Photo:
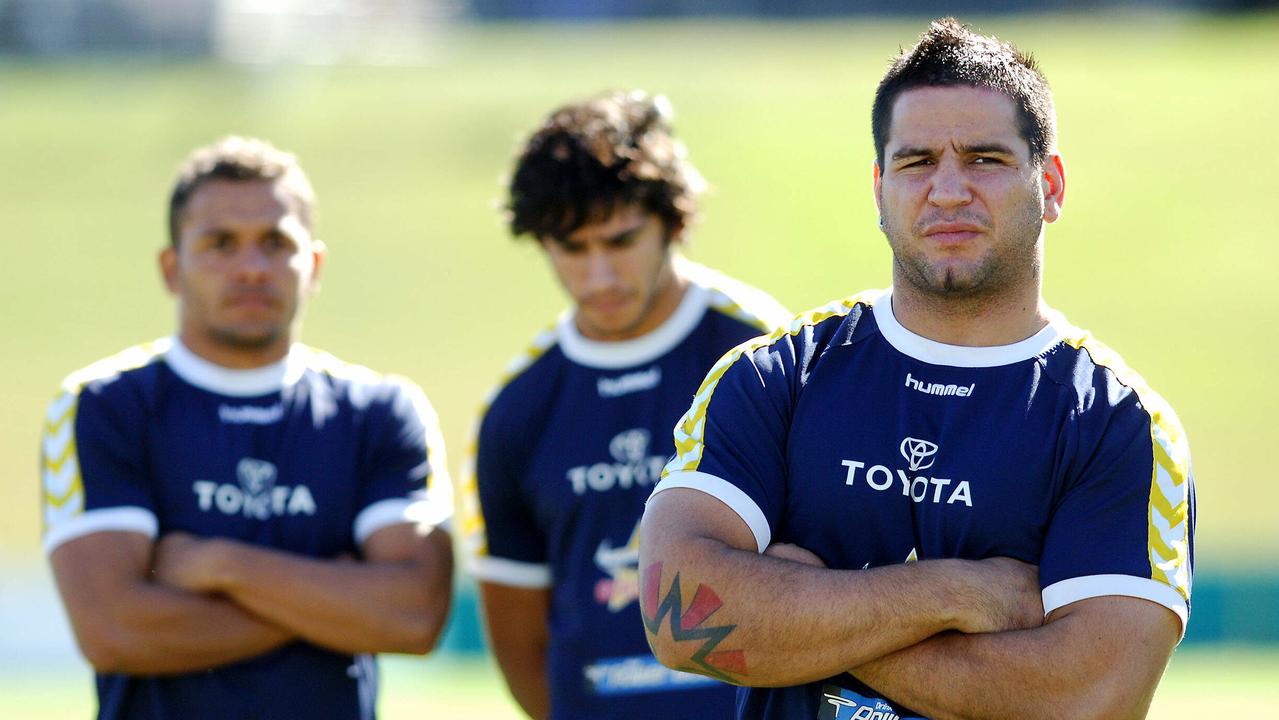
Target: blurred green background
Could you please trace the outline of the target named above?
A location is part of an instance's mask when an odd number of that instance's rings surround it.
[[[19,686],[0,681],[0,697],[63,696],[69,718],[89,712],[88,671],[78,665],[42,564],[36,459],[42,412],[64,374],[118,349],[172,332],[175,311],[160,284],[154,256],[165,241],[165,200],[176,164],[191,148],[228,133],[260,135],[298,153],[320,196],[318,230],[331,249],[322,292],[311,305],[303,338],[348,360],[407,375],[423,385],[441,415],[453,469],[459,469],[476,408],[506,362],[565,305],[536,247],[509,240],[497,209],[503,175],[519,138],[557,103],[608,88],[640,87],[670,96],[679,133],[711,186],[689,255],[769,291],[796,311],[889,280],[889,254],[876,227],[871,185],[870,99],[888,58],[922,31],[924,21],[848,20],[835,22],[772,24],[733,22],[459,26],[438,38],[429,64],[412,67],[231,65],[130,57],[71,61],[0,60],[0,399],[0,624],[27,639],[0,650],[0,677],[28,666],[31,635],[48,635],[59,674]],[[1279,557],[1260,552],[1279,543],[1279,489],[1263,468],[1279,439],[1270,423],[1279,395],[1265,364],[1277,345],[1279,238],[1274,219],[1279,158],[1279,16],[1103,15],[964,19],[1035,52],[1055,91],[1068,182],[1064,217],[1048,230],[1045,291],[1050,303],[1121,352],[1176,407],[1191,439],[1199,502],[1198,579],[1217,577],[1217,594],[1235,577],[1265,585],[1279,575]],[[1236,654],[1221,648],[1189,651],[1184,678],[1214,670],[1234,683],[1164,685],[1160,717],[1194,717],[1190,694],[1226,710],[1245,674],[1230,663],[1279,673],[1279,653]],[[1191,622],[1275,636],[1279,607],[1253,604],[1247,594],[1214,604],[1233,610]],[[397,661],[385,703],[408,712],[433,686],[416,684],[413,661]],[[471,678],[507,709],[491,670],[443,659],[441,677]],[[1254,695],[1278,694],[1259,680]]]

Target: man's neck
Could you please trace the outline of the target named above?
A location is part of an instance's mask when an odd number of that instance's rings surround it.
[[[989,347],[1013,344],[1032,336],[1048,324],[1048,309],[1041,296],[1039,283],[1037,278],[1017,291],[1003,295],[968,298],[953,298],[925,293],[903,283],[895,284],[892,293],[892,308],[894,317],[906,329],[929,340],[950,345],[976,347]]]
[[[230,346],[185,329],[179,332],[179,341],[194,355],[208,362],[228,369],[245,370],[264,367],[280,361],[288,355],[292,342],[291,334],[261,348],[251,348]]]

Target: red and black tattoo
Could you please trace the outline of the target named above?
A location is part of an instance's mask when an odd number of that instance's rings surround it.
[[[693,653],[689,665],[678,669],[703,675],[729,682],[736,682],[748,674],[744,650],[717,650],[719,646],[735,628],[736,624],[708,625],[707,620],[724,604],[711,588],[701,583],[697,586],[691,603],[685,608],[682,601],[680,575],[676,574],[666,595],[659,600],[661,584],[662,563],[652,563],[645,571],[643,578],[641,608],[646,631],[656,637],[664,620],[669,614],[672,639],[677,642],[701,643]]]

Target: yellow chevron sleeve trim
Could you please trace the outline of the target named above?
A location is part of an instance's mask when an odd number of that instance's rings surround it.
[[[833,317],[846,315],[858,304],[871,307],[873,300],[883,293],[879,289],[862,292],[844,299],[794,317],[789,324],[767,335],[749,340],[737,346],[724,355],[711,369],[696,393],[689,409],[674,428],[676,454],[663,470],[663,478],[674,472],[690,472],[698,469],[704,449],[706,414],[716,386],[731,366],[742,356],[771,345],[788,336],[796,336],[805,329]]]
[[[680,270],[691,279],[710,290],[709,306],[715,310],[756,328],[762,333],[770,333],[787,325],[793,315],[771,296],[761,290],[703,265],[681,258],[679,264]]]
[[[537,334],[528,347],[508,364],[494,387],[486,397],[479,410],[472,431],[457,484],[458,508],[460,517],[459,530],[466,551],[473,557],[488,556],[487,529],[484,520],[479,494],[476,466],[480,428],[483,418],[500,392],[553,346],[557,340],[556,328],[552,326]]]
[[[1073,337],[1063,338],[1073,348],[1086,350],[1095,363],[1111,370],[1119,381],[1133,390],[1150,418],[1150,433],[1153,453],[1148,514],[1148,551],[1152,578],[1170,585],[1185,599],[1189,599],[1191,584],[1189,556],[1190,531],[1189,524],[1189,482],[1191,463],[1189,448],[1182,426],[1174,410],[1137,372],[1128,366],[1116,352],[1093,337],[1086,331],[1078,330]]]
[[[68,376],[61,385],[61,390],[50,404],[45,417],[40,448],[43,512],[46,530],[61,521],[84,512],[85,496],[78,456],[75,428],[79,397],[84,387],[91,382],[106,379],[148,364],[161,355],[170,346],[167,339],[136,346],[97,362]]]

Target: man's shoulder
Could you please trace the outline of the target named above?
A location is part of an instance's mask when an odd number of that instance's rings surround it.
[[[300,350],[303,372],[316,376],[358,406],[374,403],[394,402],[402,398],[415,400],[420,396],[424,399],[425,395],[420,386],[411,379],[401,374],[382,372],[361,364],[342,359],[329,352],[309,346],[301,346]]]
[[[731,355],[751,354],[757,351],[770,349],[780,344],[790,345],[795,351],[794,355],[814,362],[827,349],[834,346],[849,344],[865,335],[868,328],[874,325],[863,322],[876,302],[883,294],[884,290],[867,290],[844,297],[795,315],[772,332],[747,341],[738,346]]]
[[[554,387],[554,377],[563,370],[567,362],[562,353],[552,352],[559,340],[557,326],[553,325],[540,331],[515,355],[507,362],[483,403],[481,414],[486,422],[513,414],[523,414],[542,404],[552,396]]]
[[[1086,330],[1073,325],[1059,317],[1053,321],[1059,326],[1061,344],[1044,359],[1049,375],[1060,384],[1070,385],[1076,394],[1076,410],[1081,415],[1101,415],[1117,412],[1139,412],[1150,415],[1159,415],[1171,422],[1180,424],[1169,402],[1149,384],[1142,374],[1126,362],[1119,352]]]
[[[67,375],[60,384],[57,397],[62,400],[80,397],[87,390],[98,396],[113,396],[126,385],[146,381],[152,377],[157,366],[171,346],[171,339],[164,338],[133,346],[98,360]]]
[[[791,319],[792,315],[783,305],[766,292],[709,267],[682,258],[679,263],[679,272],[693,283],[707,290],[707,302],[709,309],[747,327],[757,333],[767,333],[782,327]]]

